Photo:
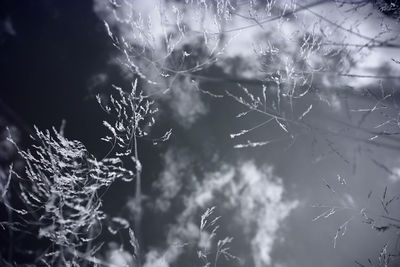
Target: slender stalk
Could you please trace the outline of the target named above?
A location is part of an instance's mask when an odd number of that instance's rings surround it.
[[[9,236],[8,257],[8,261],[11,262],[12,262],[13,256],[13,230],[10,226],[9,228],[9,233],[8,231]],[[13,223],[13,214],[11,210],[9,209],[7,209],[8,216],[8,220],[11,226],[12,221]],[[8,201],[7,199],[4,201]]]
[[[133,135],[134,145],[134,151],[136,162],[136,186],[135,195],[136,211],[137,211],[135,215],[134,221],[136,229],[137,237],[139,244],[139,250],[135,253],[137,253],[137,264],[139,267],[142,265],[141,262],[141,250],[140,246],[142,245],[141,230],[142,211],[141,200],[141,167],[138,155],[137,140],[136,133],[135,130]]]

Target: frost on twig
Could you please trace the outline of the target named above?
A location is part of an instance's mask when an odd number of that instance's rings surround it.
[[[212,252],[207,249],[207,247],[199,248],[197,252],[198,258],[203,262],[204,266],[217,266],[218,260],[222,256],[227,260],[239,260],[239,258],[231,254],[229,245],[233,241],[233,237],[226,237],[222,239],[217,241],[215,252]],[[200,236],[206,236],[207,241],[205,242],[209,243],[216,238],[217,232],[219,228],[218,222],[220,218],[219,216],[215,217],[213,214],[215,210],[215,207],[211,207],[206,210],[201,216],[200,227]],[[215,255],[212,261],[209,254]]]
[[[38,237],[47,239],[54,245],[52,249],[46,253],[42,260],[58,258],[65,261],[73,257],[67,252],[83,249],[87,243],[92,241],[101,231],[101,221],[107,216],[101,211],[102,203],[99,193],[101,189],[110,186],[116,179],[133,179],[134,173],[124,168],[119,158],[106,158],[102,160],[98,160],[90,154],[81,142],[74,140],[70,140],[61,135],[56,129],[41,131],[35,127],[35,134],[32,138],[35,144],[32,148],[25,151],[18,149],[20,155],[26,163],[24,179],[19,183],[20,197],[26,209],[12,209],[17,213],[26,216],[25,223],[38,226]]]
[[[132,88],[130,92],[126,92],[121,88],[114,85],[113,87],[118,93],[117,97],[111,95],[108,104],[103,104],[99,95],[96,97],[99,104],[105,112],[113,116],[115,122],[104,121],[103,125],[111,132],[111,136],[107,136],[101,139],[112,144],[112,150],[117,148],[116,156],[128,156],[132,154],[136,148],[137,138],[147,137],[151,128],[155,122],[155,115],[158,111],[158,107],[155,107],[155,102],[143,94],[143,91],[138,89],[138,80],[136,79],[132,84]],[[154,143],[167,141],[170,137],[172,133],[172,130],[168,130],[162,137],[152,139]]]

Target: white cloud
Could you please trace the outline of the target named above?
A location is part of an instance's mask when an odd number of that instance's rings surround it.
[[[199,117],[206,114],[208,110],[201,98],[200,92],[191,83],[189,77],[186,78],[176,83],[175,84],[170,93],[171,94],[165,95],[168,99],[168,104],[173,111],[177,121],[183,126],[187,128],[191,126]]]
[[[155,250],[150,250],[145,256],[145,262],[143,266],[144,267],[168,267],[170,266],[162,255],[161,255]]]
[[[296,13],[296,20],[275,20],[263,10],[251,10],[248,5],[238,5],[234,11],[236,15],[226,23],[219,23],[211,5],[204,1],[190,1],[189,5],[183,2],[150,0],[146,1],[133,0],[117,1],[122,6],[114,10],[107,1],[98,0],[94,1],[94,11],[101,18],[108,22],[118,35],[123,36],[127,41],[144,46],[148,49],[133,59],[148,79],[156,82],[157,86],[149,84],[153,89],[148,91],[171,89],[171,97],[167,97],[178,121],[189,127],[198,117],[208,112],[197,91],[191,89],[190,83],[176,80],[172,73],[167,74],[168,70],[180,65],[181,56],[180,51],[185,44],[198,44],[207,47],[202,59],[187,57],[198,61],[200,65],[207,61],[209,57],[218,55],[217,64],[228,72],[233,68],[239,68],[237,75],[251,79],[265,76],[259,65],[258,56],[253,50],[254,46],[260,55],[259,48],[267,48],[269,43],[278,45],[280,62],[273,64],[272,68],[283,69],[290,66],[292,61],[298,61],[299,51],[298,43],[307,33],[313,36],[312,40],[322,38],[323,43],[369,44],[366,36],[380,40],[396,36],[399,32],[394,21],[387,19],[371,4],[360,7],[353,13],[346,11],[347,6],[342,8],[333,2],[327,2]],[[385,63],[394,69],[399,67],[391,62],[392,50],[381,47],[372,49],[348,46],[343,47],[324,45],[313,52],[305,52],[310,68],[305,71],[317,70],[325,66],[327,73],[319,72],[318,75],[325,86],[339,88],[348,85],[357,88],[369,84],[374,80],[363,78],[338,76],[337,72],[349,72],[358,74],[375,75]],[[296,2],[281,1],[273,5],[284,9],[296,8]],[[234,66],[227,60],[237,56],[247,62],[241,66]],[[184,35],[176,32],[178,25],[177,21],[186,24]],[[219,30],[239,29],[245,27],[242,31],[234,30],[223,35],[215,34]],[[340,109],[340,102],[333,98],[331,102],[335,109]],[[247,18],[249,12],[256,16],[252,19]],[[261,24],[255,23],[255,20],[269,22]],[[203,36],[208,40],[198,43]],[[171,48],[176,53],[172,57]],[[385,33],[386,27],[392,29]],[[125,23],[128,18],[132,23]],[[388,66],[387,76],[391,70]],[[295,79],[292,75],[288,80]],[[164,75],[170,75],[167,79]]]
[[[400,180],[400,167],[395,167],[391,169],[392,173],[389,177],[389,180],[392,182],[399,182]]]
[[[277,233],[283,220],[289,215],[290,211],[298,205],[298,201],[284,201],[283,198],[284,189],[281,178],[275,176],[271,166],[265,166],[260,169],[253,162],[249,161],[241,164],[238,170],[240,179],[236,184],[235,192],[243,192],[238,196],[231,195],[234,191],[225,191],[225,194],[229,195],[234,198],[234,208],[238,203],[239,207],[238,212],[240,215],[237,219],[238,223],[243,223],[249,233],[252,225],[256,227],[255,235],[252,238],[251,243],[254,263],[256,267],[266,266],[271,264],[271,258],[270,254],[272,250],[274,243],[277,238]]]
[[[336,3],[332,2],[315,6],[312,10],[326,19],[341,26],[338,27],[322,19],[320,23],[324,29],[324,31],[329,33],[326,39],[332,42],[341,42],[351,44],[375,44],[367,38],[375,39],[379,41],[389,40],[395,44],[399,33],[397,22],[395,20],[387,18],[371,3],[357,8],[354,13],[346,11],[346,6],[343,8],[338,8]],[[390,64],[394,68],[396,68],[395,64],[391,64],[394,49],[382,47],[369,49],[357,47],[347,47],[349,53],[355,62],[349,69],[350,73],[366,75],[376,75],[378,69],[386,64]],[[369,84],[374,80],[363,78],[352,77],[344,80],[347,85],[357,88],[361,88]],[[308,13],[310,19],[317,19],[317,17]],[[393,73],[386,73],[387,76]],[[355,34],[351,33],[352,30]],[[348,31],[343,29],[349,29]]]
[[[88,81],[88,89],[87,89],[90,95],[95,95],[97,94],[97,90],[99,90],[99,88],[105,85],[105,84],[108,80],[108,75],[105,73],[98,73],[96,74],[91,76],[89,80]]]
[[[107,262],[112,266],[116,266],[120,267],[127,266],[125,267],[132,266],[133,266],[133,258],[131,254],[127,251],[120,247],[115,243],[111,242],[109,245],[110,247],[106,254]]]
[[[183,127],[189,127],[202,115],[206,114],[208,110],[201,98],[200,93],[190,79],[181,75],[176,76],[170,70],[182,71],[179,66],[182,59],[178,51],[186,44],[197,43],[196,34],[185,33],[184,39],[180,34],[169,34],[176,29],[176,19],[180,20],[179,15],[181,14],[186,17],[185,22],[200,17],[189,10],[182,13],[181,4],[155,0],[143,1],[117,1],[121,6],[115,11],[107,1],[95,0],[94,5],[94,12],[109,24],[113,35],[117,36],[134,45],[145,47],[143,51],[129,52],[129,65],[135,64],[135,72],[140,73],[143,81],[150,81],[141,83],[144,91],[166,102],[173,112],[174,117]],[[122,54],[116,58],[112,58],[112,62],[120,66],[123,76],[129,79],[133,79],[131,67],[126,67],[127,57]],[[168,46],[177,53],[173,55],[165,49],[166,37],[169,41]],[[141,55],[135,57],[135,52]]]
[[[170,245],[186,243],[200,247],[211,247],[206,237],[201,238],[199,227],[199,213],[211,206],[216,206],[218,210],[232,213],[232,226],[242,230],[245,235],[249,237],[252,257],[256,267],[272,265],[271,252],[274,244],[278,237],[278,231],[283,221],[298,204],[298,201],[285,201],[283,196],[284,192],[284,187],[281,179],[274,174],[271,166],[266,165],[260,168],[252,161],[238,162],[237,166],[229,165],[224,165],[217,171],[205,174],[201,179],[192,174],[180,182],[185,181],[191,183],[184,188],[193,188],[179,194],[166,194],[170,197],[174,196],[181,199],[184,208],[176,218],[176,223],[170,226],[167,238],[167,248],[159,255],[164,255],[164,259],[168,258],[167,262],[171,263],[186,251],[184,245],[178,248]],[[173,160],[164,159],[169,163],[165,164],[165,168],[160,178],[159,188],[162,190],[164,185],[167,192],[172,184],[170,179],[182,179],[177,173],[182,166],[175,160],[184,158],[179,150],[165,154]]]
[[[189,155],[185,152],[181,151],[178,154],[174,149],[170,149],[163,155],[163,162],[164,168],[160,175],[158,179],[153,185],[154,188],[159,190],[159,194],[155,204],[157,209],[165,213],[169,209],[171,204],[171,200],[175,198],[178,194],[182,187],[185,176],[191,174],[186,170],[190,169],[190,159]]]

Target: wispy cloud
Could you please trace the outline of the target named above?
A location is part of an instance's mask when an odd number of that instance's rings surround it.
[[[111,266],[120,267],[125,267],[132,266],[134,262],[132,255],[127,251],[122,248],[124,247],[119,247],[116,243],[112,242],[110,243],[109,244],[109,248],[106,254],[106,262],[110,264]]]
[[[183,126],[187,128],[191,126],[199,117],[208,113],[208,109],[206,105],[201,98],[200,91],[195,88],[191,83],[188,77],[174,84],[176,85],[171,89],[171,93],[166,96],[169,106],[174,112],[175,119]]]
[[[198,225],[199,214],[207,208],[214,205],[225,214],[233,214],[230,227],[241,229],[242,233],[248,238],[253,262],[255,267],[271,265],[271,252],[278,235],[278,231],[282,222],[299,203],[295,200],[284,200],[284,186],[281,179],[274,174],[273,167],[268,165],[259,167],[252,161],[239,162],[235,165],[224,164],[219,170],[203,174],[200,178],[194,174],[185,172],[185,165],[175,159],[189,158],[186,153],[178,150],[171,150],[166,153],[164,169],[156,185],[162,193],[162,201],[157,201],[160,209],[166,212],[175,213],[177,210],[168,210],[165,205],[169,200],[179,198],[184,207],[176,216],[176,223],[170,225],[167,237],[167,248],[161,254],[158,250],[157,255],[164,255],[163,259],[170,263],[177,259],[185,250],[185,246],[176,247],[176,244],[194,244],[198,246],[201,242],[200,233]],[[183,186],[188,189],[178,195],[176,191],[170,189],[175,186],[180,190]],[[150,251],[149,258],[154,260],[155,251]]]
[[[177,74],[182,72],[181,68],[193,68],[191,60],[197,60],[189,56],[184,47],[200,41],[186,32],[184,40],[179,33],[176,41],[169,32],[173,32],[177,22],[180,18],[180,4],[166,1],[119,1],[119,8],[115,9],[108,2],[97,0],[94,4],[94,11],[101,19],[107,22],[113,35],[135,47],[140,47],[140,51],[130,52],[114,58],[110,62],[117,64],[121,69],[121,74],[128,79],[132,79],[134,73],[139,74],[145,82],[141,84],[145,92],[166,103],[170,108],[176,121],[184,127],[189,127],[201,116],[207,113],[208,109],[201,97],[198,87],[190,78]],[[188,17],[188,21],[193,23],[189,12],[183,14]],[[167,40],[169,48],[165,48]],[[134,66],[135,71],[133,73],[131,67]],[[135,56],[137,52],[141,56]]]

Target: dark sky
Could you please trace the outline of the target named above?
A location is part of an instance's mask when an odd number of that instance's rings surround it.
[[[101,22],[92,11],[92,1],[26,1],[2,1],[1,8],[1,15],[4,27],[1,36],[1,57],[2,87],[1,99],[7,107],[2,106],[2,110],[11,109],[15,115],[6,114],[18,118],[25,127],[30,127],[34,124],[41,128],[48,128],[60,124],[61,119],[66,119],[69,125],[67,130],[73,137],[85,132],[89,133],[96,125],[91,114],[99,113],[92,101],[88,100],[88,83],[91,76],[105,69],[109,55],[107,52],[111,46],[104,34],[104,30]],[[8,32],[6,28],[6,22],[12,23],[13,33]],[[90,145],[91,138],[86,138]]]

